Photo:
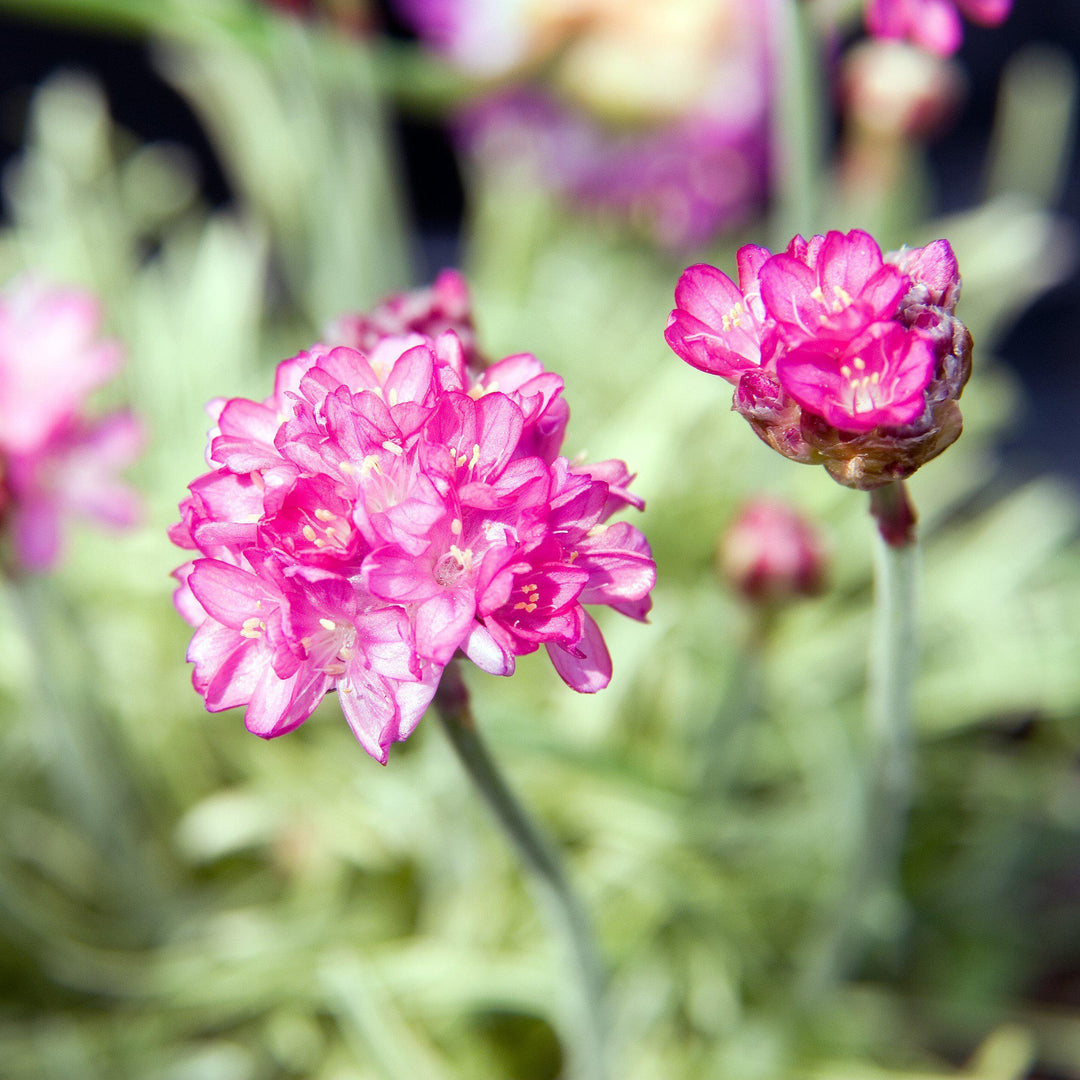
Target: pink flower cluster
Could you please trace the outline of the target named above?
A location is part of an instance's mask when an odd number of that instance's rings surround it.
[[[50,288],[31,278],[21,278],[0,293],[0,521],[11,539],[13,559],[22,567],[36,573],[51,568],[60,557],[62,521],[71,515],[93,518],[116,527],[130,526],[138,517],[139,503],[135,493],[118,479],[117,473],[135,459],[142,441],[138,425],[128,412],[116,412],[100,420],[90,420],[83,412],[88,395],[116,374],[123,359],[118,343],[99,339],[100,311],[94,298],[80,291]]]
[[[645,537],[628,523],[607,523],[614,512],[643,503],[627,490],[632,477],[620,460],[580,466],[559,455],[569,415],[561,381],[530,354],[511,355],[480,373],[469,366],[459,333],[468,327],[467,303],[459,326],[444,326],[433,310],[450,294],[465,296],[460,277],[444,275],[433,291],[392,300],[366,321],[365,348],[316,346],[278,366],[273,394],[263,402],[238,399],[216,402],[208,455],[212,469],[192,483],[171,539],[199,554],[178,571],[177,607],[196,629],[189,651],[195,686],[212,712],[245,704],[247,729],[267,738],[285,733],[306,720],[326,692],[336,690],[349,726],[368,753],[385,763],[390,744],[411,734],[437,687],[443,668],[460,650],[488,673],[510,675],[517,657],[545,646],[560,676],[577,691],[594,692],[608,685],[612,665],[599,629],[583,604],[607,604],[636,619],[645,619],[656,571]],[[429,315],[441,332],[379,335],[374,326],[395,310],[421,325]]]
[[[959,49],[963,38],[961,12],[973,21],[988,27],[999,25],[1011,12],[1014,0],[869,0],[866,12],[866,23],[870,33],[879,38],[909,40],[929,51],[942,56],[950,56]]]
[[[708,264],[689,267],[679,279],[665,337],[676,354],[698,369],[721,376],[736,386],[733,406],[775,450],[797,461],[825,464],[834,477],[849,486],[870,488],[905,476],[959,437],[960,419],[956,403],[970,372],[970,335],[954,314],[961,284],[956,259],[947,240],[884,255],[870,234],[857,230],[793,240],[784,253],[775,255],[753,244],[738,251],[739,284]]]

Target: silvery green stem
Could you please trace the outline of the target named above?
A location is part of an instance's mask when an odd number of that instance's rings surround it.
[[[775,209],[773,215],[773,250],[781,250],[797,232],[808,236],[820,227],[822,181],[825,175],[825,96],[821,75],[820,41],[809,5],[801,0],[773,0],[776,4],[775,33],[771,61],[775,69],[777,92],[771,146],[775,169]]]
[[[918,549],[915,538],[915,515],[902,480],[871,492],[871,511],[879,525],[874,548],[874,617],[869,675],[868,715],[869,759],[868,806],[868,847],[877,853],[874,861],[881,867],[876,884],[887,885],[895,875],[911,799],[912,767],[913,692],[917,669],[916,609],[917,605]]]
[[[869,661],[864,760],[861,788],[862,818],[856,848],[844,891],[823,935],[811,945],[800,991],[804,1003],[813,1004],[824,989],[843,976],[857,959],[867,914],[879,902],[889,900],[895,889],[911,800],[912,769],[913,692],[917,670],[916,604],[919,559],[915,535],[915,513],[902,480],[870,492],[872,514],[878,526],[874,539],[874,606]]]
[[[434,703],[445,732],[467,773],[540,887],[551,917],[563,938],[573,966],[576,998],[569,1017],[576,1029],[573,1033],[574,1076],[581,1080],[604,1080],[607,1076],[607,1023],[603,998],[605,977],[588,916],[566,876],[558,856],[505,781],[473,723],[466,688],[454,661],[445,669]]]
[[[739,744],[765,713],[764,690],[765,664],[767,645],[776,612],[766,605],[750,604],[746,612],[746,620],[730,670],[730,678],[724,698],[706,732],[702,748],[702,766],[700,796],[705,801],[716,799],[730,783],[740,767],[742,757]]]

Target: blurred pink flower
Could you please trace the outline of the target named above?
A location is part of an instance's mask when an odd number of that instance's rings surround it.
[[[883,255],[876,242],[864,231],[794,238],[784,253],[774,255],[757,245],[746,245],[738,252],[739,285],[711,265],[690,266],[679,279],[665,337],[676,354],[697,368],[720,376],[736,386],[733,406],[775,450],[796,461],[825,464],[836,480],[854,487],[873,487],[907,475],[956,439],[961,428],[957,401],[970,371],[970,335],[954,314],[961,284],[956,260],[947,241]]]
[[[608,685],[611,659],[585,604],[606,604],[634,618],[645,618],[656,571],[645,538],[630,525],[606,523],[616,511],[642,503],[626,490],[632,478],[622,461],[575,466],[559,455],[568,417],[560,380],[529,354],[511,356],[478,373],[456,330],[472,330],[467,297],[461,277],[445,273],[433,289],[391,298],[371,315],[350,320],[359,348],[317,346],[279,366],[274,395],[261,403],[238,399],[215,403],[208,459],[215,469],[194,481],[170,537],[198,554],[178,572],[177,608],[196,629],[189,652],[194,682],[211,712],[244,704],[248,729],[269,738],[303,723],[329,690],[335,690],[353,732],[370,755],[385,763],[390,744],[411,734],[434,693],[443,669],[460,650],[488,673],[510,675],[517,657],[544,645],[561,677],[574,689],[591,693]]]
[[[910,40],[929,51],[942,56],[950,56],[960,48],[963,36],[961,13],[973,21],[985,26],[996,26],[1005,20],[1011,12],[1014,0],[869,0],[866,12],[866,23],[870,33],[879,38]]]
[[[119,472],[135,460],[141,445],[141,432],[132,415],[117,412],[99,421],[89,420],[83,412],[87,395],[118,372],[122,356],[117,342],[99,339],[100,313],[96,300],[84,292],[47,287],[38,281],[25,277],[9,285],[0,298],[0,518],[9,530],[17,563],[35,572],[50,569],[60,557],[63,520],[70,516],[88,517],[119,528],[133,524],[140,510],[137,495],[117,477]]]
[[[718,551],[721,570],[729,583],[747,599],[755,603],[772,605],[819,594],[823,588],[827,566],[824,540],[812,523],[787,503],[771,498],[759,497],[747,502],[722,535]]]

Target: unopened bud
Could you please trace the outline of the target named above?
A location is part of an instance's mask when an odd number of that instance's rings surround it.
[[[953,62],[915,47],[897,42],[867,41],[851,49],[846,56],[841,79],[843,96],[849,117],[861,128],[875,134],[898,138],[927,138],[942,130],[954,116],[963,94],[963,81],[958,66]]]
[[[819,532],[809,521],[787,504],[774,499],[758,498],[748,503],[722,536],[718,551],[719,566],[725,579],[748,600],[756,604],[775,605],[819,594],[824,586],[827,564],[824,542]]]

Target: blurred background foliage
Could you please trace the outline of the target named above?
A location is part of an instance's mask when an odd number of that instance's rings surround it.
[[[827,207],[822,227],[874,226],[884,246],[950,236],[966,276],[961,311],[977,339],[976,375],[964,396],[965,437],[912,481],[924,542],[922,674],[917,688],[916,800],[895,887],[852,901],[848,893],[859,835],[871,524],[861,498],[759,446],[728,413],[727,388],[675,361],[661,339],[675,277],[687,259],[565,205],[513,161],[468,169],[463,251],[486,352],[532,351],[567,380],[571,450],[626,458],[637,471],[660,576],[651,626],[604,624],[617,669],[612,688],[594,698],[571,695],[546,663],[527,657],[511,681],[469,673],[478,716],[498,755],[566,853],[613,967],[612,998],[620,1080],[877,1080],[958,1075],[986,1080],[1080,1077],[1080,679],[1080,561],[1075,493],[1050,475],[1016,483],[999,449],[1022,394],[994,348],[1028,304],[1070,270],[1072,239],[1052,209],[1067,152],[1075,74],[1020,58],[1006,73],[986,200],[945,220],[932,220],[915,143],[903,174]],[[206,400],[224,395],[264,396],[274,363],[316,340],[327,319],[420,279],[388,111],[399,100],[428,108],[462,89],[444,69],[398,42],[301,21],[237,0],[3,0],[0,10],[149,36],[161,74],[187,98],[216,147],[234,199],[210,207],[185,149],[140,141],[116,124],[93,76],[59,72],[37,88],[27,107],[23,150],[5,174],[0,279],[29,267],[96,291],[129,355],[121,396],[145,418],[151,443],[133,476],[147,499],[145,526],[123,537],[80,532],[61,572],[4,593],[0,636],[0,1075],[11,1080],[550,1079],[560,1074],[561,957],[550,948],[526,881],[428,724],[378,769],[355,744],[333,701],[290,737],[266,744],[244,732],[238,715],[205,715],[182,660],[189,631],[171,609],[169,573],[179,560],[164,531],[202,460]],[[715,538],[749,494],[782,494],[826,528],[834,558],[827,594],[779,614],[759,656],[747,657],[749,613],[714,572]],[[692,255],[729,268],[741,235]]]

